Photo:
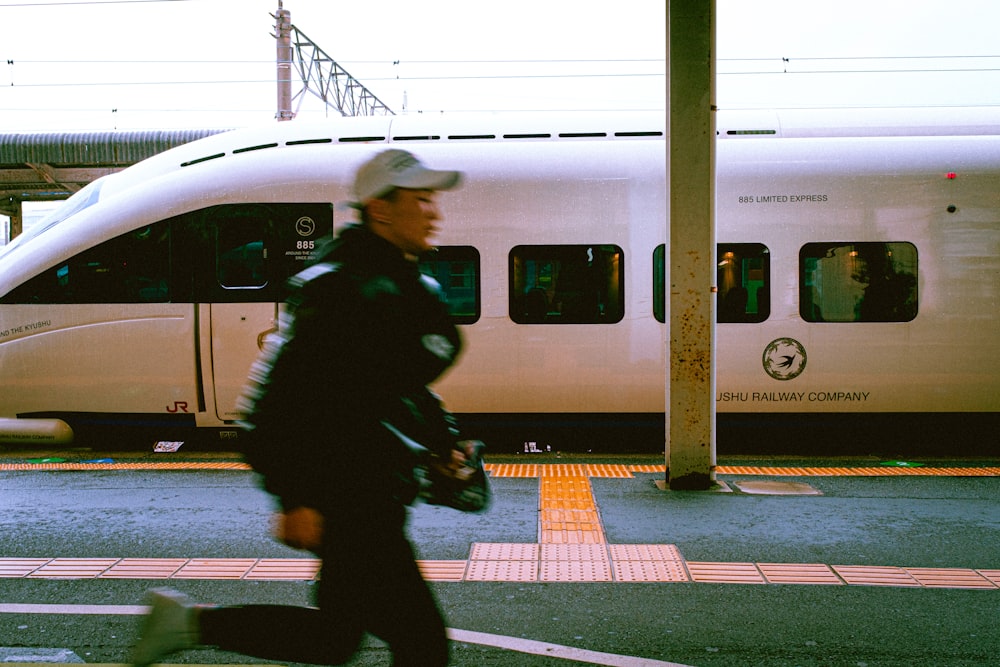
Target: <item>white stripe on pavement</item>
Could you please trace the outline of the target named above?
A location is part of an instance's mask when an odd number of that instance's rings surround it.
[[[145,605],[91,605],[49,604],[30,604],[0,603],[0,613],[19,614],[67,614],[90,615],[142,615],[148,612],[149,607]]]
[[[449,637],[455,641],[490,646],[525,653],[577,661],[597,665],[613,667],[689,667],[678,663],[594,651],[520,638],[454,629],[449,629]]]
[[[449,628],[448,633],[452,640],[460,642],[487,646],[524,653],[582,662],[609,667],[688,667],[678,663],[592,651],[583,649],[527,639]],[[0,603],[0,614],[66,614],[89,615],[141,615],[147,613],[149,607],[144,605],[97,605]]]

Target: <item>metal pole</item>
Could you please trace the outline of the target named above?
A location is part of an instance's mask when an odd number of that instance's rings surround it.
[[[292,120],[295,116],[292,106],[291,82],[292,68],[291,24],[290,11],[283,9],[282,0],[278,0],[278,9],[275,15],[275,30],[277,57],[277,110],[276,117],[278,121]]]
[[[16,200],[16,209],[14,213],[10,215],[10,222],[9,237],[11,240],[20,235],[23,230],[23,202],[20,200]]]
[[[714,146],[715,142],[714,27],[715,0],[668,0],[669,119],[670,256],[669,267],[669,374],[667,390],[667,433],[666,454],[667,484],[671,490],[704,490],[713,487],[715,474],[715,339],[716,261],[714,201],[715,197]]]

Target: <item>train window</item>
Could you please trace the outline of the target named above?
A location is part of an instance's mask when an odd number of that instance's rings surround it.
[[[265,241],[266,228],[269,221],[265,219],[238,216],[234,218],[220,218],[217,222],[216,266],[218,284],[225,289],[259,289],[267,286],[267,249]]]
[[[17,288],[3,298],[3,303],[59,303],[72,304],[95,303],[143,303],[166,302],[170,299],[169,281],[170,235],[170,224],[160,223],[129,232],[89,249],[51,268]]]
[[[666,259],[665,244],[660,244],[654,249],[653,258],[653,304],[654,316],[660,323],[665,323],[666,301],[665,291]]]
[[[757,243],[729,243],[717,245],[717,279],[718,293],[716,319],[718,323],[757,323],[765,321],[770,316],[770,279],[769,250],[765,245]],[[666,258],[665,245],[660,244],[654,251],[653,260],[654,317],[661,322],[665,322],[665,288]]]
[[[913,320],[917,314],[917,249],[913,244],[905,242],[824,242],[807,244],[800,249],[800,314],[803,319],[810,322],[905,322]]]
[[[509,254],[509,309],[511,320],[521,324],[574,324],[617,323],[624,317],[624,299],[623,250],[616,245],[543,245],[539,246],[516,246]]]
[[[5,251],[24,243],[54,227],[70,217],[94,204],[98,201],[100,192],[106,180],[104,176],[90,183],[81,190],[75,193],[41,220],[14,239],[8,245]]]
[[[754,243],[742,243],[738,244],[717,244],[717,285],[718,289],[717,312],[717,323],[757,323],[765,321],[770,313],[769,250],[765,245]]]
[[[440,285],[447,301],[450,313],[456,324],[471,324],[478,321],[481,313],[480,284],[480,256],[478,250],[471,246],[445,246],[439,248],[433,253],[421,259],[420,264],[421,272],[435,279]]]

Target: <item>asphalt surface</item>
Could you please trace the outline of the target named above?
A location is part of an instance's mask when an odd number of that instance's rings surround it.
[[[453,644],[453,665],[531,665],[620,664],[553,657],[560,647],[702,667],[744,665],[779,666],[1000,665],[1000,590],[846,585],[577,582],[433,582],[450,627],[514,641],[513,649],[466,641]],[[590,479],[608,544],[674,544],[687,561],[788,563],[1000,570],[1000,477],[799,477],[719,476],[734,493],[661,491],[655,483],[662,474],[638,473],[627,479]],[[43,472],[0,472],[0,558],[308,558],[271,540],[266,529],[273,505],[249,471],[133,471]],[[135,614],[101,613],[112,606],[141,605],[145,589],[162,583],[145,580],[0,578],[0,662],[60,649],[89,663],[124,663],[140,622]],[[419,506],[412,511],[410,531],[421,560],[467,560],[473,543],[534,543],[539,537],[539,481],[531,478],[494,478],[494,506],[484,515],[464,515],[449,509]],[[186,580],[170,583],[200,600],[222,603],[261,602],[308,604],[313,583]],[[821,494],[806,496],[752,495],[738,491],[739,482],[749,480],[801,481]],[[190,651],[170,657],[171,663],[250,664],[262,661],[215,651]],[[756,465],[880,465],[872,460],[809,461],[728,459],[719,464]],[[354,665],[389,664],[387,651],[373,640],[360,653]],[[996,466],[996,461],[923,461],[927,465]],[[11,612],[15,604],[43,605],[33,613]],[[6,452],[0,461],[23,460],[36,454]],[[557,463],[568,460],[544,455],[523,461]],[[82,614],[64,605],[89,605],[94,613]],[[627,462],[658,462],[653,456]]]

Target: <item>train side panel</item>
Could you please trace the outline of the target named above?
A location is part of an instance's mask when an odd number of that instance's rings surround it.
[[[464,273],[442,275],[468,299],[478,285],[476,308],[462,328],[468,344],[461,362],[436,386],[453,410],[497,431],[499,447],[550,437],[556,447],[657,450],[662,444],[668,298],[663,267],[667,260],[666,143],[657,124],[635,119],[619,137],[579,124],[572,133],[483,133],[474,122],[455,130],[446,119],[400,119],[395,136],[386,121],[330,125],[361,133],[345,140],[296,124],[213,138],[163,154],[107,180],[92,206],[3,256],[0,284],[0,374],[19,391],[3,394],[0,416],[114,415],[232,429],[235,400],[251,362],[274,323],[284,279],[312,258],[313,243],[355,215],[330,205],[346,200],[354,168],[394,139],[430,164],[466,171],[465,187],[442,196],[441,247],[468,249]],[[1000,416],[1000,333],[995,325],[1000,284],[1000,144],[998,136],[785,138],[769,137],[718,141],[719,316],[717,370],[720,452],[732,448],[732,424],[752,424],[756,446],[783,433],[811,434],[828,429],[836,438],[878,418],[891,432],[902,420],[919,430],[926,419]],[[79,274],[98,282],[117,272],[117,303],[29,294],[43,271],[56,294]],[[130,267],[162,265],[167,292],[154,273],[95,263],[87,249],[116,243],[125,238]],[[798,434],[787,442],[791,452],[808,448]],[[870,451],[882,436],[872,432],[862,444]]]
[[[768,148],[766,142],[720,145],[719,240],[759,242],[769,247],[773,289],[770,317],[760,324],[720,324],[718,328],[719,412],[967,412],[1000,410],[1000,333],[995,326],[1000,284],[1000,191],[994,186],[1000,166],[1000,142],[995,138],[921,138],[917,139],[786,140]],[[886,291],[912,288],[915,298],[911,312],[887,314],[888,321],[856,321],[867,300],[878,301],[880,283]],[[766,349],[773,341],[788,338],[800,343],[804,366],[795,377],[769,376]],[[899,258],[889,270],[877,272],[863,256],[865,244],[889,244]],[[808,284],[822,269],[827,273],[822,283]],[[811,247],[831,256],[808,257]],[[810,273],[805,265],[810,262],[821,265]],[[814,300],[812,313],[802,304]]]

